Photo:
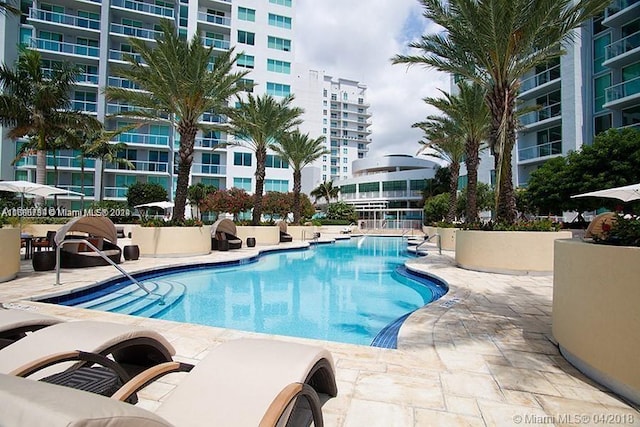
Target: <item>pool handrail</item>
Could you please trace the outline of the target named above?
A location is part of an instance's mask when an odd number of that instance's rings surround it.
[[[429,242],[432,238],[437,237],[437,245],[440,256],[442,254],[441,237],[438,233],[436,233],[431,236],[427,236],[421,243],[416,246],[416,253],[420,250],[421,246]]]

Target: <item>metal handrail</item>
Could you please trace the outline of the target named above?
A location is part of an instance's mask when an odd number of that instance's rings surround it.
[[[86,239],[72,239],[70,240],[64,240],[56,246],[56,281],[55,285],[61,285],[60,278],[60,253],[62,246],[68,243],[84,243],[106,261],[118,270],[118,271],[135,284],[149,296],[155,295],[160,298],[159,303],[164,305],[164,299],[162,295],[155,294],[149,290],[141,283],[113,261],[109,258],[99,249]]]
[[[434,234],[434,235],[426,237],[423,242],[416,246],[416,252],[418,252],[419,251],[421,246],[429,242],[432,238],[437,237],[437,245],[440,256],[442,253],[441,240],[441,236],[438,234]]]

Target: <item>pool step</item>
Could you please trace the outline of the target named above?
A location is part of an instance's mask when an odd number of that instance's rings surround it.
[[[149,295],[133,283],[117,291],[86,302],[78,305],[80,307],[148,317],[152,317],[162,311],[169,307],[184,295],[186,288],[182,283],[166,280],[150,280],[141,283],[153,294]]]

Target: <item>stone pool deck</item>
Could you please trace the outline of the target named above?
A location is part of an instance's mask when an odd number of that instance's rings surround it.
[[[410,268],[436,275],[448,283],[450,290],[443,298],[419,310],[409,317],[399,333],[399,350],[393,350],[280,336],[268,336],[273,339],[310,343],[325,347],[332,353],[336,367],[339,395],[325,404],[323,410],[326,426],[499,426],[522,425],[640,425],[640,411],[587,378],[574,368],[560,355],[551,335],[552,276],[511,276],[468,271],[455,267],[451,253],[430,256],[412,259],[407,263]],[[56,272],[33,272],[29,261],[23,261],[21,272],[15,280],[0,284],[0,301],[19,308],[36,310],[70,320],[91,319],[141,325],[160,331],[175,346],[178,360],[195,363],[221,342],[241,337],[264,336],[260,334],[29,302],[39,296],[70,291],[117,275],[113,267],[97,267],[89,269],[61,270],[61,286],[54,286]],[[254,256],[267,246],[189,258],[146,258],[121,264],[129,273],[163,266],[232,260]],[[140,406],[153,410],[184,374],[171,374],[152,384],[140,393]],[[277,245],[279,249],[306,246],[303,242]]]

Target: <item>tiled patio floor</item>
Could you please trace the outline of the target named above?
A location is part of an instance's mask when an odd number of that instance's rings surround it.
[[[574,368],[560,355],[551,335],[552,276],[511,276],[468,271],[454,267],[451,253],[409,260],[410,267],[436,275],[449,283],[450,291],[444,298],[415,312],[404,324],[399,335],[399,350],[394,350],[277,336],[271,338],[319,344],[330,350],[336,363],[339,395],[325,404],[323,408],[326,426],[499,426],[522,425],[597,425],[610,424],[640,426],[640,412],[586,377]],[[36,296],[64,292],[115,276],[113,267],[61,271],[62,286],[54,286],[55,272],[34,272],[25,261],[18,279],[0,284],[0,301],[70,319],[94,319],[142,325],[158,330],[170,340],[177,350],[177,359],[195,363],[222,341],[258,334],[37,303],[26,301]],[[189,258],[146,258],[121,264],[127,271],[132,272],[167,265],[237,259],[257,255],[259,247]],[[153,410],[183,374],[172,374],[149,386],[142,392],[140,405]],[[285,246],[296,247],[305,243],[292,243]]]

